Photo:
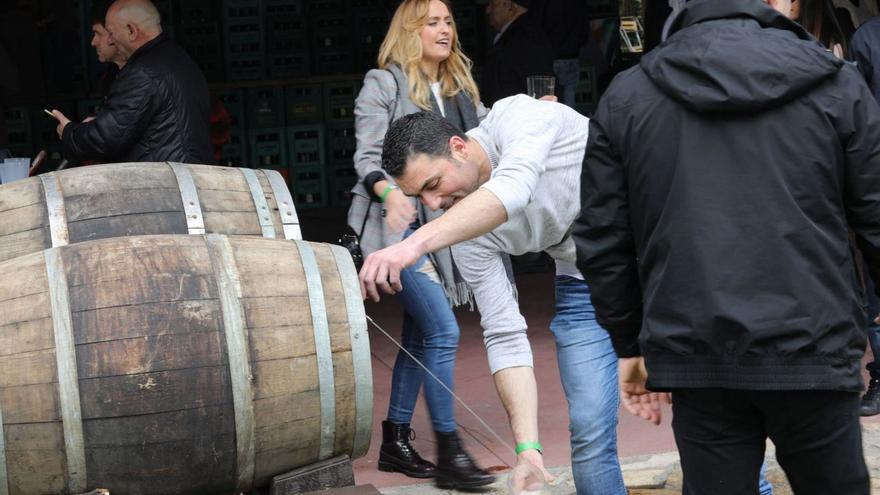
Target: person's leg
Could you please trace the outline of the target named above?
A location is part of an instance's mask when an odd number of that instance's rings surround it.
[[[864,459],[859,418],[859,395],[853,392],[817,391],[793,391],[789,392],[754,392],[763,396],[759,402],[767,418],[767,431],[776,446],[776,458],[785,472],[794,492],[799,495],[833,494],[838,495],[868,495],[870,491],[870,480]]]
[[[403,350],[399,349],[392,372],[391,389],[387,419],[396,424],[410,424],[413,412],[423,380],[423,370]],[[424,359],[423,347],[413,320],[410,314],[404,310],[404,317],[401,336],[401,346],[409,352],[420,361]]]
[[[411,432],[410,423],[423,379],[424,373],[421,367],[401,349],[397,356],[392,373],[391,390],[387,420],[382,423],[383,436],[378,465],[378,470],[390,472],[400,472],[408,476],[419,478],[429,478],[435,476],[435,466],[421,457],[415,449],[410,440]],[[404,304],[404,318],[400,345],[420,361],[424,361],[424,350],[420,334],[415,321]]]
[[[673,416],[672,423],[673,431],[680,457],[684,480],[683,495],[734,495],[757,494],[759,473],[764,454],[766,438],[761,411],[749,402],[749,392],[720,389],[681,389],[673,391],[672,398]]]
[[[438,444],[438,452],[436,470],[436,484],[444,488],[474,488],[492,483],[496,478],[477,466],[466,451],[457,433],[457,425],[455,420],[453,398],[450,392],[454,387],[454,367],[460,332],[456,319],[442,287],[419,269],[424,262],[420,261],[411,269],[401,273],[402,290],[397,296],[415,323],[424,357],[420,360],[431,373],[425,373],[424,385],[425,395]]]
[[[556,341],[558,365],[569,409],[573,474],[578,494],[601,495],[626,495],[617,454],[617,427],[619,401],[617,375],[617,358],[610,341],[608,333],[597,324],[586,282],[565,275],[556,278],[556,313],[550,327]]]
[[[424,381],[425,396],[434,430],[445,433],[454,432],[457,428],[454,413],[453,397],[442,385],[454,390],[454,369],[460,331],[454,314],[441,286],[433,281],[424,273],[412,270],[406,270],[400,274],[403,290],[396,295],[414,322],[423,356],[422,362],[439,380],[425,374]]]
[[[873,320],[880,312],[880,303],[875,293],[875,285],[869,275],[865,274],[867,288],[868,336],[868,342],[874,357],[872,361],[866,365],[870,378],[867,391],[861,399],[860,412],[861,416],[872,416],[880,414],[880,361],[880,326],[876,325]]]
[[[574,108],[575,104],[575,94],[580,74],[580,64],[578,59],[561,59],[553,61],[554,72],[556,76],[559,89],[556,93],[560,96],[560,102],[570,107]]]

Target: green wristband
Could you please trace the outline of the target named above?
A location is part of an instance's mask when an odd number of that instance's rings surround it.
[[[388,184],[386,187],[379,196],[380,200],[380,201],[384,203],[387,197],[390,193],[393,190],[398,189],[398,186],[393,184]]]
[[[527,442],[517,443],[515,450],[516,454],[518,455],[524,451],[532,449],[536,450],[543,455],[543,448],[540,443],[535,441],[536,442]]]

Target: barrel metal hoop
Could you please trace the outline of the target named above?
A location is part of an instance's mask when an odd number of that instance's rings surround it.
[[[2,413],[2,404],[0,404],[0,495],[8,495],[9,493],[7,471],[6,449]]]
[[[373,406],[371,358],[366,316],[357,272],[349,252],[341,246],[329,245],[335,259],[343,287],[349,325],[355,388],[355,432],[351,455],[352,460],[366,454],[370,445]]]
[[[275,231],[271,216],[262,187],[253,169],[239,168],[248,185],[252,196],[255,208],[261,227],[263,237],[270,238],[276,238]]]
[[[234,412],[236,429],[237,463],[237,480],[236,493],[242,492],[249,493],[253,485],[255,473],[255,430],[253,377],[250,364],[247,330],[244,320],[244,312],[241,305],[241,291],[239,277],[231,246],[227,237],[216,234],[208,234],[206,238],[211,260],[217,279],[217,284],[222,311],[232,387]]]
[[[66,211],[60,185],[56,174],[54,172],[46,174],[40,175],[40,177],[43,187],[50,229],[52,247],[64,246],[69,244],[69,232],[66,217]]]
[[[86,469],[84,441],[75,347],[66,272],[60,249],[53,248],[44,251],[54,333],[60,405],[65,445],[68,490],[72,493],[81,493],[86,491]]]
[[[292,240],[302,240],[302,235],[293,199],[281,174],[274,170],[262,170],[268,180],[276,201],[281,218],[285,239]]]
[[[166,162],[172,170],[175,175],[183,204],[184,211],[186,218],[188,233],[192,235],[198,235],[205,234],[204,218],[201,208],[197,190],[188,165],[174,162]]]
[[[320,273],[314,251],[309,243],[299,240],[294,240],[299,251],[308,291],[314,336],[320,394],[321,418],[321,439],[319,451],[319,460],[329,459],[333,454],[335,437],[336,415],[335,407],[336,399],[330,333]]]

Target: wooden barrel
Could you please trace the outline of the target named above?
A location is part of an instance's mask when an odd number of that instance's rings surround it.
[[[359,457],[368,450],[372,417],[372,382],[366,321],[355,268],[347,251],[335,245],[211,234],[204,236],[131,236],[81,243],[47,250],[0,263],[0,475],[0,495],[76,493],[101,487],[119,494],[231,494],[266,485],[274,475],[341,454]]]
[[[89,166],[50,173],[0,186],[0,261],[50,248],[90,240],[131,235],[217,233],[231,235],[254,235],[272,238],[301,239],[299,224],[292,198],[281,175],[276,171],[167,163],[130,163]]]

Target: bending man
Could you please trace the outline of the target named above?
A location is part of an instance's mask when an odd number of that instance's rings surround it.
[[[525,323],[503,265],[501,255],[545,251],[556,260],[556,315],[550,326],[556,340],[559,368],[569,406],[573,470],[578,493],[613,495],[626,493],[617,459],[616,432],[618,403],[616,358],[607,332],[595,323],[588,288],[575,265],[575,248],[568,232],[579,211],[578,183],[587,139],[588,120],[565,105],[519,95],[498,101],[479,127],[464,133],[432,114],[421,113],[403,117],[390,126],[383,146],[383,166],[407,195],[419,197],[431,210],[447,209],[445,214],[416,231],[412,236],[368,257],[360,274],[364,294],[378,301],[380,290],[390,294],[401,290],[400,271],[428,253],[454,244],[453,255],[462,274],[472,289],[481,315],[490,368],[512,426],[520,461],[526,460],[543,468],[537,428],[537,393]]]

